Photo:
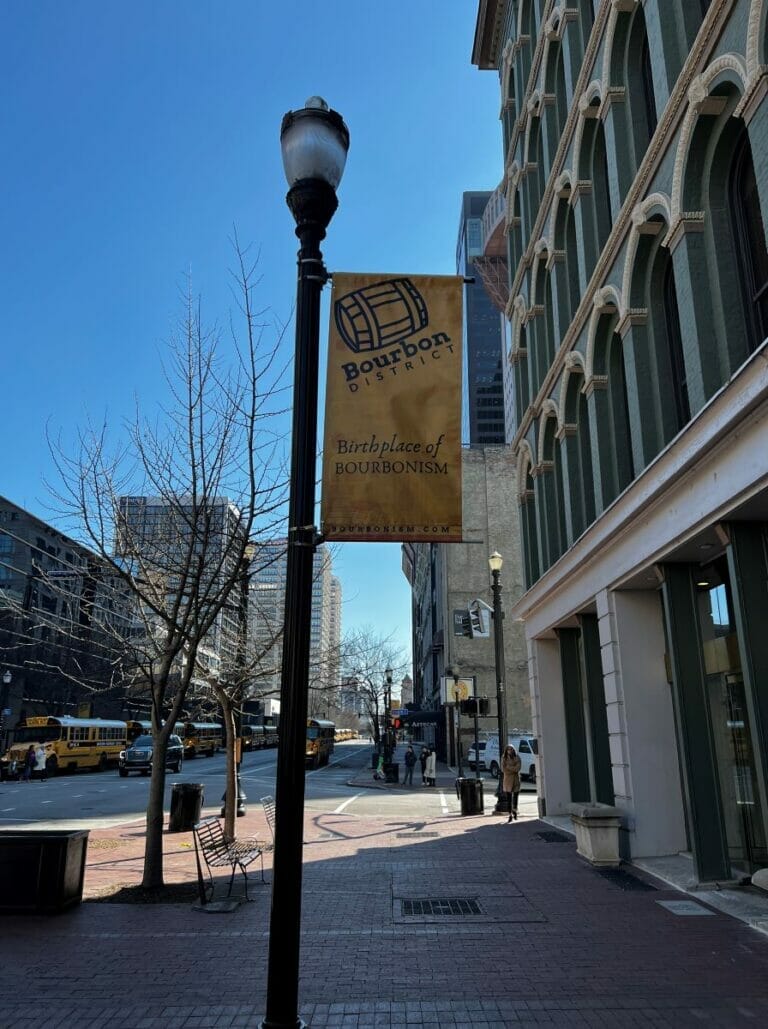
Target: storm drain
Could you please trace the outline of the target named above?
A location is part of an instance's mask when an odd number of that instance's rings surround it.
[[[439,833],[435,832],[423,832],[413,831],[415,832],[403,833],[397,833],[395,838],[402,839],[422,838],[429,837],[435,838],[439,837]]]
[[[543,830],[534,834],[534,837],[545,842],[556,843],[566,843],[573,842],[573,837],[567,835],[556,831]]]
[[[484,914],[476,898],[428,898],[426,899],[401,899],[401,916],[464,917]]]

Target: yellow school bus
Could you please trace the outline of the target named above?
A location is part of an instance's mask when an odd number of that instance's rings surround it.
[[[60,770],[91,769],[102,771],[111,765],[116,765],[121,751],[127,746],[127,722],[101,719],[86,719],[67,716],[31,716],[15,728],[13,743],[4,758],[9,764],[16,762],[16,767],[21,771],[30,743],[37,748],[43,745],[46,756],[46,769],[49,775],[53,775]]]
[[[152,723],[148,720],[128,720],[126,724],[127,726],[127,740],[130,745],[138,736],[145,735],[152,735]]]
[[[327,764],[334,748],[335,726],[333,722],[319,719],[308,719],[306,737],[306,761],[313,768],[317,768],[321,765]]]
[[[213,757],[217,749],[222,748],[224,731],[222,724],[203,722],[185,722],[182,734],[185,758],[193,758],[202,754],[208,757]]]

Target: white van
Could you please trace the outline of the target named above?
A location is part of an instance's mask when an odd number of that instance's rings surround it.
[[[521,778],[526,779],[532,783],[536,783],[536,763],[538,752],[537,738],[527,735],[508,735],[508,743],[514,746],[521,759]],[[489,770],[494,778],[498,778],[500,766],[498,736],[492,734],[484,744],[480,744],[480,756],[479,765],[480,769]],[[475,749],[473,745],[468,752],[468,763],[471,769],[475,771]]]

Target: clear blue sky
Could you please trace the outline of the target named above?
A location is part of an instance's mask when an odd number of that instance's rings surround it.
[[[37,0],[0,8],[0,66],[3,70],[0,283],[2,494],[47,519],[50,503],[43,480],[53,475],[45,438],[45,424],[71,432],[89,413],[117,420],[131,410],[136,395],[146,411],[162,396],[158,359],[179,311],[179,287],[189,269],[209,317],[225,321],[231,302],[228,279],[231,228],[262,249],[262,301],[285,318],[294,301],[296,239],[287,207],[279,144],[281,115],[317,92],[344,116],[351,133],[350,155],[324,252],[329,270],[453,273],[461,191],[496,188],[502,171],[497,78],[470,66],[476,8],[474,0],[338,0],[273,3],[266,0],[109,0]],[[400,567],[399,545],[345,544],[335,560],[345,591],[344,627],[367,623],[409,642],[410,598]]]

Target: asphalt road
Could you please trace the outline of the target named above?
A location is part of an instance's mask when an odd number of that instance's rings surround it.
[[[146,811],[149,777],[138,775],[120,778],[116,769],[104,773],[86,772],[71,773],[42,781],[0,783],[0,828],[107,828],[142,820]],[[340,813],[425,818],[457,813],[459,808],[453,789],[422,790],[416,785],[413,790],[394,786],[388,790],[371,789],[364,785],[350,785],[350,780],[368,781],[371,762],[371,745],[360,741],[337,744],[329,766],[306,772],[306,807],[309,814]],[[224,791],[225,755],[220,752],[213,757],[186,761],[179,775],[169,772],[166,783],[166,812],[170,807],[171,786],[176,782],[203,783],[206,806],[217,806]],[[257,804],[262,796],[274,794],[277,750],[271,749],[245,754],[240,778],[249,803]],[[536,815],[536,790],[525,785],[521,800],[521,813]],[[495,790],[495,780],[486,784],[486,797]]]

